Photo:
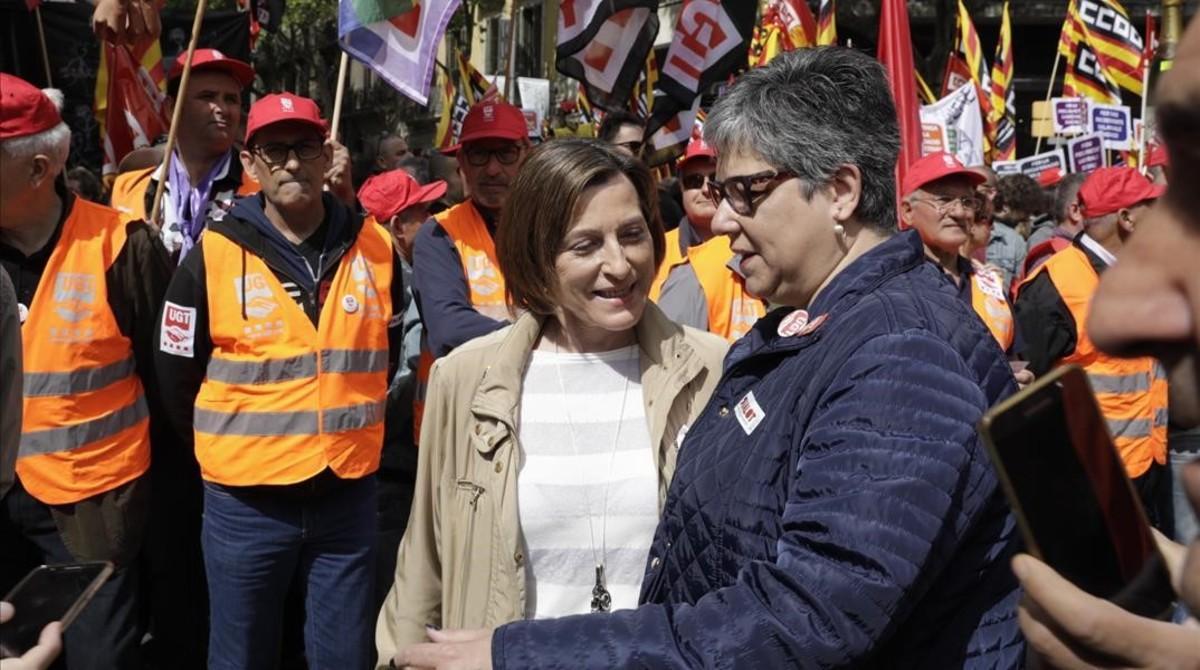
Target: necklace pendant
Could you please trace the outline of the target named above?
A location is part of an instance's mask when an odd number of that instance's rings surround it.
[[[603,565],[596,566],[596,581],[592,592],[591,609],[592,613],[599,612],[603,612],[608,613],[611,609],[611,596],[606,587],[604,569]]]

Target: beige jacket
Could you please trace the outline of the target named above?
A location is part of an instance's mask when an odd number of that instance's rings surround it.
[[[377,621],[376,638],[381,668],[402,647],[426,640],[425,624],[448,628],[484,628],[524,618],[526,589],[524,543],[520,533],[516,495],[519,454],[516,419],[525,365],[542,329],[542,318],[526,313],[511,326],[463,345],[434,364],[425,408],[415,494],[406,533],[401,542],[394,581]],[[659,497],[660,510],[675,466],[676,449],[688,425],[695,420],[718,382],[727,345],[721,338],[670,322],[656,306],[649,304],[636,331],[641,350],[641,379],[645,409],[660,474]]]

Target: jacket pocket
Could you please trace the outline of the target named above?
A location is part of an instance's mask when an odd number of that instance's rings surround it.
[[[456,482],[456,494],[458,513],[465,517],[463,540],[461,548],[457,606],[450,618],[452,627],[465,628],[472,574],[485,567],[475,560],[475,538],[477,517],[480,512],[481,499],[486,491],[483,487],[469,480],[461,479]]]

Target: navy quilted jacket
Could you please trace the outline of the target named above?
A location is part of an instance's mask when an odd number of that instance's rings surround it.
[[[731,350],[720,386],[680,447],[677,468],[651,550],[639,609],[510,624],[495,631],[492,647],[495,668],[757,668],[869,666],[904,668],[1007,668],[1020,666],[1024,649],[1015,616],[1019,591],[1007,564],[1016,540],[1015,525],[974,426],[986,408],[1016,390],[1006,359],[987,329],[924,255],[919,236],[910,232],[895,236],[855,261],[825,288],[808,311],[828,318],[812,333],[784,338],[776,334],[786,309],[771,313]]]

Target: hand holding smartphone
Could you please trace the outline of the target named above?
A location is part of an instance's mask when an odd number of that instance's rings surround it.
[[[101,561],[39,566],[22,579],[2,600],[11,604],[14,610],[13,618],[0,627],[0,658],[20,657],[37,644],[42,631],[50,622],[59,621],[64,632],[112,573],[113,563]]]
[[[981,419],[980,430],[1025,539],[1027,550],[1083,590],[1141,616],[1160,617],[1167,615],[1175,597],[1163,559],[1157,548],[1143,510],[1114,445],[1084,371],[1075,365],[1060,368],[993,408]]]

